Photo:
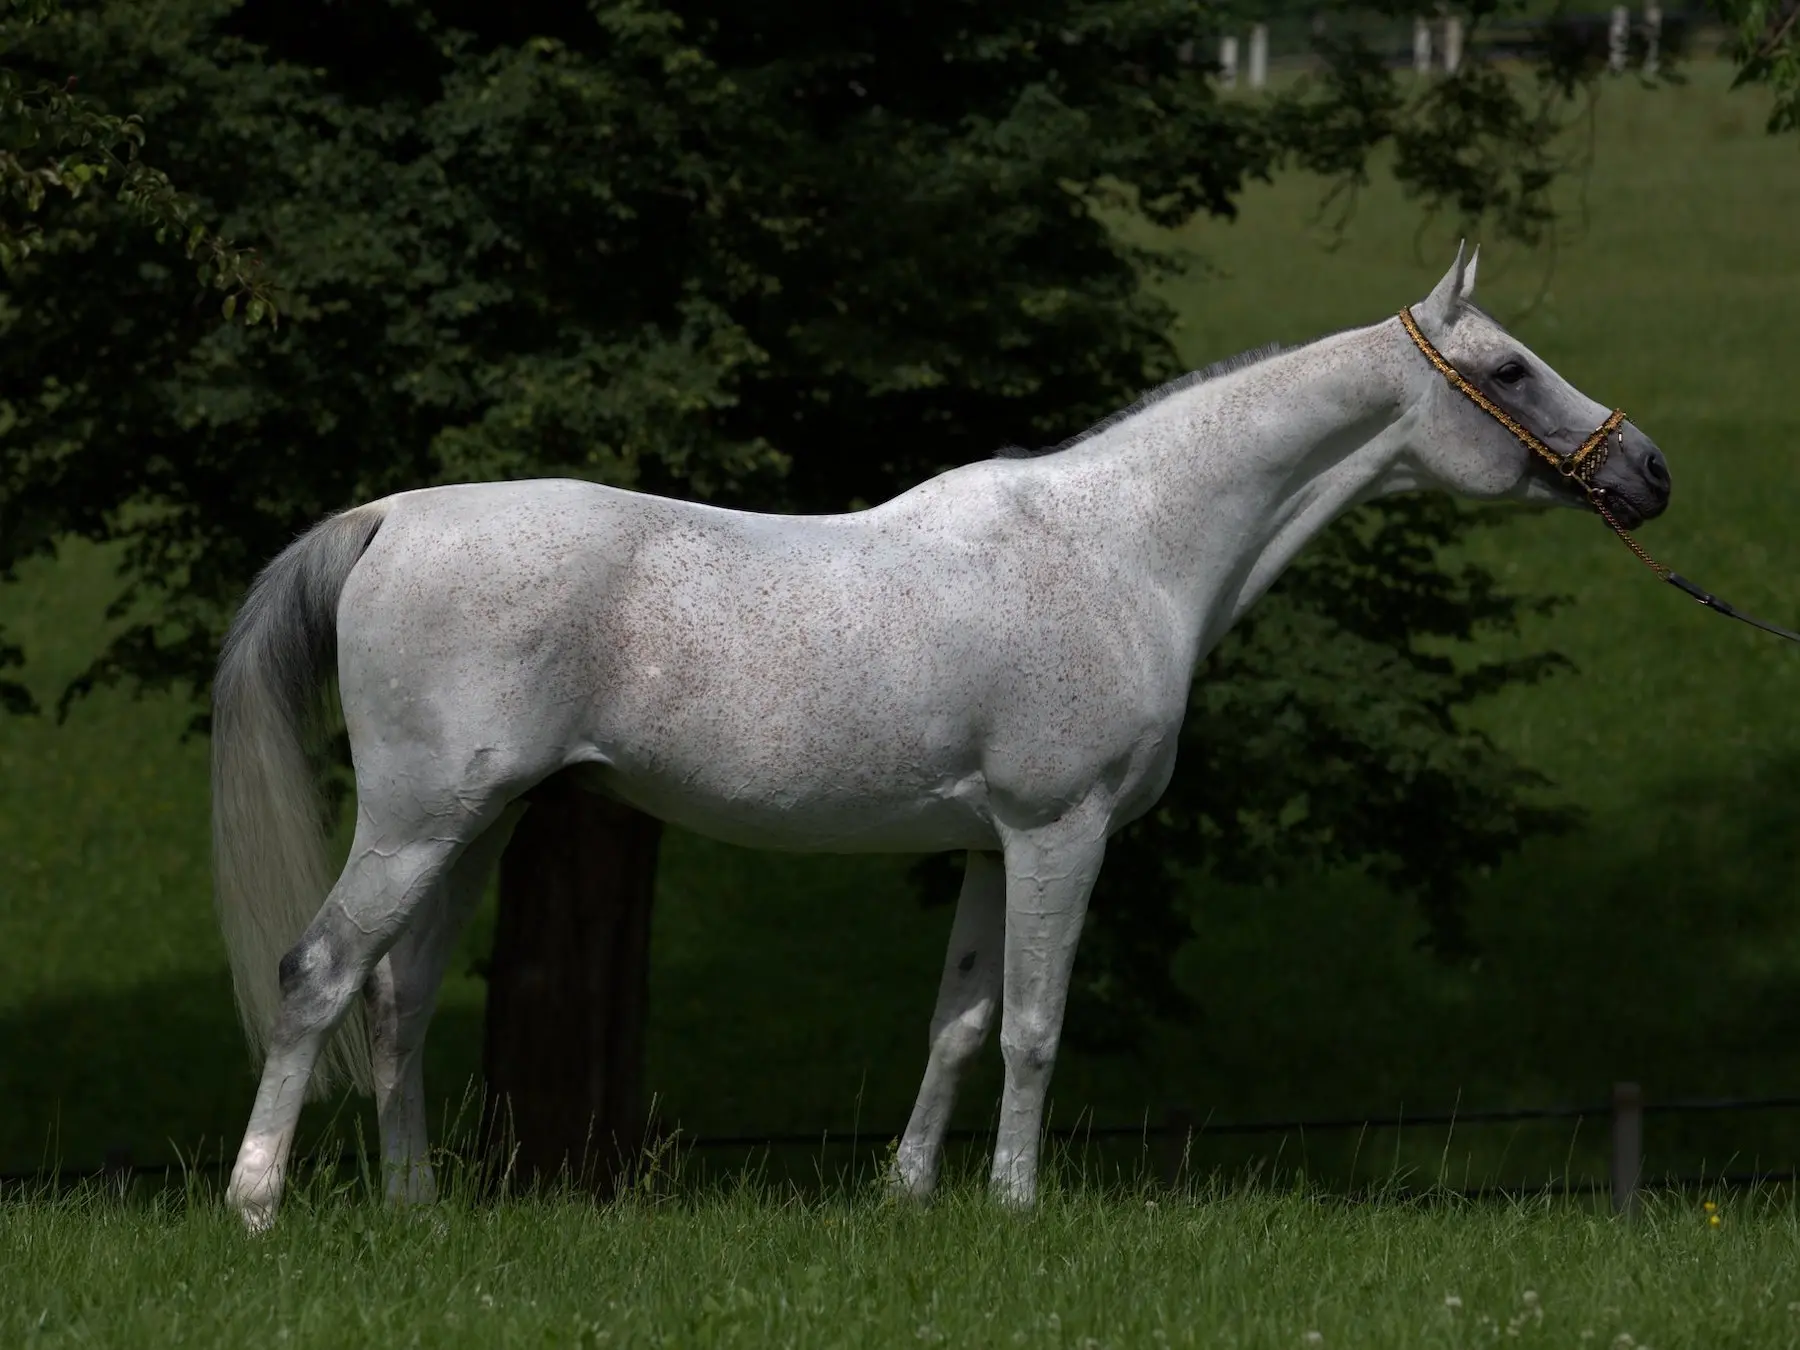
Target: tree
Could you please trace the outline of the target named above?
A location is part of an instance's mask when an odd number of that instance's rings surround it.
[[[249,323],[277,314],[269,285],[253,251],[239,249],[207,228],[193,199],[178,191],[166,174],[139,157],[145,139],[141,117],[110,115],[76,93],[73,75],[62,85],[27,78],[9,65],[0,64],[0,227],[0,268],[7,271],[49,243],[37,218],[47,196],[62,193],[73,199],[110,187],[115,201],[156,230],[159,241],[172,234],[183,241],[188,259],[201,259],[201,281],[225,293],[225,317],[231,318],[242,299]],[[56,13],[57,0],[7,0],[0,12],[0,61],[4,61],[28,31]],[[16,682],[0,678],[0,710],[22,713],[36,711],[30,693]],[[0,671],[22,663],[23,653],[0,634]],[[10,575],[0,562],[0,579]]]
[[[1760,83],[1769,87],[1776,97],[1767,123],[1770,133],[1800,130],[1800,0],[1718,0],[1716,11],[1732,33],[1732,54],[1740,69],[1734,87]]]
[[[1102,217],[1125,209],[1169,225],[1200,211],[1227,213],[1244,182],[1302,162],[1354,187],[1386,144],[1407,186],[1440,208],[1526,238],[1547,227],[1557,131],[1599,63],[1550,43],[1528,88],[1478,63],[1412,97],[1355,35],[1327,40],[1321,77],[1273,101],[1227,101],[1181,52],[1211,12],[1180,0],[921,1],[900,8],[786,3],[346,0],[96,0],[32,31],[15,59],[42,88],[76,70],[98,106],[141,109],[167,167],[232,235],[263,240],[284,288],[281,329],[221,326],[193,289],[144,239],[102,227],[119,208],[89,193],[45,201],[39,240],[6,263],[9,303],[0,317],[0,569],[75,535],[124,543],[121,612],[148,607],[63,699],[104,680],[205,691],[222,628],[249,577],[298,530],[330,509],[423,483],[561,472],[736,504],[818,510],[877,500],[949,464],[1070,434],[1175,371],[1167,311],[1141,283],[1163,261],[1124,244]],[[1428,640],[1508,623],[1522,604],[1479,570],[1445,573],[1436,552],[1470,517],[1426,501],[1395,503],[1346,526],[1213,658],[1194,703],[1182,774],[1163,807],[1120,841],[1097,902],[1076,1026],[1107,1024],[1120,1039],[1144,1016],[1176,1006],[1167,971],[1175,883],[1193,867],[1246,876],[1316,858],[1369,865],[1420,895],[1433,934],[1455,945],[1458,877],[1550,821],[1524,803],[1529,774],[1456,720],[1464,702],[1545,662],[1464,670],[1426,652]],[[611,889],[597,942],[646,931],[654,829],[625,818],[586,860],[535,830],[502,870],[511,878],[608,866],[638,879]],[[508,887],[504,985],[490,1046],[556,1033],[516,976],[533,959],[572,989],[568,917],[558,906],[516,923],[529,898]],[[631,1058],[642,1006],[590,1019],[609,1055]],[[592,832],[595,808],[560,799],[572,833]],[[603,1134],[633,1127],[590,1094]],[[1275,642],[1284,626],[1331,642]]]

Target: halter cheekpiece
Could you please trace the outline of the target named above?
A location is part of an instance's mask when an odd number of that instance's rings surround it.
[[[1413,343],[1449,384],[1495,420],[1528,449],[1565,478],[1578,485],[1590,506],[1652,572],[1709,608],[1791,641],[1800,642],[1800,634],[1746,615],[1652,558],[1611,513],[1606,501],[1606,490],[1595,481],[1615,444],[1623,451],[1626,413],[1618,408],[1570,454],[1563,456],[1474,385],[1425,337],[1408,307],[1399,312],[1399,320]]]

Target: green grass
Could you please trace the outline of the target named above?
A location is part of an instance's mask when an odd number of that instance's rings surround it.
[[[125,1206],[96,1194],[0,1209],[0,1341],[35,1346],[405,1346],[948,1346],[1342,1348],[1519,1346],[1644,1347],[1792,1346],[1800,1339],[1800,1221],[1789,1201],[1770,1196],[1724,1200],[1716,1228],[1693,1196],[1655,1196],[1630,1226],[1578,1200],[1350,1202],[1250,1187],[1183,1196],[1085,1191],[1051,1195],[1032,1215],[1005,1213],[971,1190],[956,1190],[927,1209],[858,1192],[810,1202],[745,1187],[599,1208],[578,1202],[517,1202],[486,1209],[455,1202],[410,1214],[320,1193],[290,1205],[272,1233],[250,1240],[216,1204],[179,1198]]]
[[[1191,897],[1195,936],[1178,958],[1202,1017],[1130,1061],[1067,1053],[1057,1071],[1055,1119],[1133,1120],[1181,1103],[1219,1119],[1601,1100],[1613,1078],[1640,1078],[1652,1096],[1796,1091],[1792,1045],[1800,1031],[1800,909],[1795,904],[1800,658],[1773,640],[1708,615],[1649,577],[1594,521],[1563,513],[1521,517],[1475,546],[1521,589],[1573,593],[1576,602],[1511,642],[1568,652],[1580,673],[1493,701],[1482,722],[1588,812],[1578,836],[1533,847],[1476,888],[1480,964],[1447,969],[1414,949],[1419,924],[1409,904],[1343,875],[1273,893],[1214,888]],[[1800,342],[1800,157],[1793,142],[1764,138],[1758,97],[1725,93],[1722,70],[1700,66],[1690,87],[1646,93],[1627,80],[1609,86],[1600,109],[1586,233],[1549,254],[1484,250],[1481,294],[1535,350],[1599,400],[1623,405],[1668,453],[1676,482],[1672,512],[1642,532],[1648,546],[1748,610],[1791,624],[1800,616],[1800,537],[1793,524],[1800,417],[1790,374]],[[0,1170],[33,1166],[46,1152],[87,1167],[116,1145],[147,1161],[234,1145],[251,1094],[208,902],[204,747],[177,743],[185,706],[108,692],[78,707],[68,726],[0,720]],[[947,914],[917,908],[898,860],[760,856],[677,835],[669,840],[655,921],[649,1066],[664,1117],[701,1133],[890,1126],[904,1119],[916,1083]],[[1193,361],[1373,319],[1423,295],[1446,266],[1454,238],[1385,186],[1369,190],[1343,247],[1328,253],[1306,221],[1321,186],[1297,176],[1248,193],[1238,223],[1205,222],[1163,241],[1211,264],[1171,287]],[[1266,1151],[1338,1178],[1357,1166],[1433,1167],[1449,1145],[1458,1183],[1594,1172],[1601,1129],[1556,1127],[1207,1144],[1210,1159],[1231,1167]],[[34,656],[28,680],[50,698],[97,648],[112,584],[104,554],[78,548],[0,594],[0,616]],[[1651,1171],[1787,1166],[1800,1155],[1800,1131],[1784,1117],[1653,1118],[1647,1145]],[[434,1091],[455,1101],[478,1066],[482,987],[460,961],[448,984],[427,1070]],[[965,1123],[989,1119],[993,1063],[966,1094]]]

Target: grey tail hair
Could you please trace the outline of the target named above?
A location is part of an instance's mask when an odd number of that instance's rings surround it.
[[[238,1010],[255,1062],[260,1066],[281,1006],[279,962],[319,912],[332,883],[326,818],[314,764],[337,643],[336,607],[348,578],[383,523],[388,507],[376,502],[333,516],[313,528],[275,558],[256,579],[224,642],[212,692],[212,822],[216,911],[228,952]],[[360,1002],[329,1041],[312,1078],[310,1096],[323,1096],[340,1074],[366,1093],[374,1087],[370,1055]]]

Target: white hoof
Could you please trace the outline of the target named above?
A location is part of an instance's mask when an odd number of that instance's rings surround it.
[[[273,1225],[276,1212],[274,1206],[254,1205],[237,1205],[239,1216],[248,1234],[257,1235],[267,1232]]]
[[[991,1192],[997,1202],[1007,1208],[1026,1211],[1035,1205],[1035,1168],[1020,1165],[1016,1161],[1003,1164],[997,1163],[991,1178]]]
[[[226,1204],[237,1212],[250,1233],[266,1232],[274,1222],[281,1198],[280,1165],[261,1151],[247,1148],[240,1152],[226,1195]]]
[[[888,1194],[897,1197],[924,1201],[934,1192],[938,1178],[938,1169],[934,1161],[903,1148],[897,1154],[887,1179]]]

